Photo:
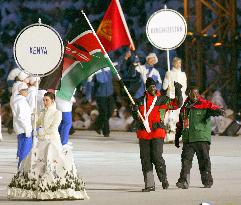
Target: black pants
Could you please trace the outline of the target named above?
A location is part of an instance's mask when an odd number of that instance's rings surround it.
[[[149,140],[139,139],[140,152],[140,156],[142,167],[143,177],[144,175],[145,188],[155,186],[153,171],[153,164],[154,164],[158,178],[159,178],[160,182],[163,182],[167,180],[166,168],[165,161],[162,156],[164,139],[155,139]]]
[[[102,130],[103,135],[109,135],[110,131],[109,130],[109,120],[113,112],[114,108],[114,101],[113,96],[109,96],[107,97],[96,97],[96,101],[99,113],[99,115],[96,120],[95,124],[95,128],[99,130]]]
[[[190,171],[192,167],[192,162],[195,152],[197,156],[202,183],[204,185],[210,185],[210,187],[213,183],[213,179],[211,173],[211,163],[209,155],[210,145],[208,142],[194,142],[192,143],[184,143],[183,146],[181,157],[182,166],[179,180],[178,181],[183,183],[186,182],[189,184]]]

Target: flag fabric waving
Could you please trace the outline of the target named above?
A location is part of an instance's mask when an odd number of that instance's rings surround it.
[[[59,89],[60,85],[60,80],[62,75],[62,71],[63,61],[62,62],[58,68],[52,73],[46,76],[42,77],[41,76],[41,80],[39,85],[39,89],[42,90],[49,90],[47,89],[55,90]]]
[[[55,95],[64,100],[70,101],[75,89],[80,83],[88,78],[92,74],[101,69],[106,67],[110,67],[115,74],[115,69],[113,68],[111,63],[108,58],[106,58],[105,54],[100,45],[96,37],[93,33],[90,27],[83,14],[81,14],[80,18],[76,21],[67,36],[68,42],[65,48],[61,81],[60,88]]]
[[[113,51],[125,45],[130,47],[131,50],[135,50],[135,48],[131,37],[126,23],[125,19],[119,0],[111,0],[111,2],[96,33],[97,33],[98,36],[106,51],[106,52]]]

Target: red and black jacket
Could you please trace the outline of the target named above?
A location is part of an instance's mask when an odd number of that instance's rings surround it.
[[[142,121],[141,120],[137,115],[137,113],[135,113],[134,118],[137,119],[137,136],[139,139],[143,139],[150,140],[154,138],[165,138],[166,134],[166,132],[163,120],[164,118],[161,117],[161,112],[165,114],[167,110],[175,110],[179,108],[182,104],[182,96],[180,92],[176,92],[179,93],[175,99],[171,99],[165,95],[161,95],[158,91],[156,95],[157,96],[157,100],[156,101],[153,109],[150,114],[148,118],[149,126],[151,130],[150,134],[146,131]],[[151,95],[147,92],[145,92],[145,96],[142,97],[138,99],[136,103],[140,112],[144,119],[144,99],[146,99],[146,110],[150,110],[149,109],[155,97]]]

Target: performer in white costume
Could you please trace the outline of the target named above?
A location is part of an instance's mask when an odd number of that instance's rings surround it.
[[[25,81],[28,76],[27,74],[26,74],[17,67],[17,68],[12,69],[9,73],[7,79],[8,89],[11,94],[12,92],[12,97],[14,92],[14,95],[18,94],[18,84],[21,84],[21,82],[25,82],[26,83]],[[8,123],[7,125],[8,129],[8,133],[11,134],[12,134],[13,130],[13,120],[11,119]],[[13,88],[14,86],[14,90]]]
[[[186,94],[185,94],[187,87],[187,78],[185,72],[184,73],[181,69],[181,64],[182,62],[180,58],[176,57],[175,56],[172,63],[173,65],[173,67],[169,73],[167,70],[163,83],[163,89],[166,90],[170,88],[168,87],[174,87],[174,81],[180,83],[182,86],[182,90],[181,88],[182,93],[183,101],[184,102],[186,98]],[[167,127],[167,135],[165,139],[165,142],[170,142],[170,143],[174,142],[176,129],[176,124],[179,120],[179,117],[180,109],[176,109],[178,110],[171,110],[166,113],[164,122]],[[168,96],[171,97],[172,99],[172,96]]]
[[[17,135],[18,146],[17,149],[17,156],[19,159],[18,166],[18,168],[22,160],[24,160],[29,153],[32,147],[32,130],[31,113],[31,109],[28,103],[26,98],[28,94],[28,87],[26,83],[18,81],[20,82],[16,84],[18,85],[16,86],[15,84],[15,90],[13,94],[10,99],[10,105],[12,110],[13,118],[13,126],[14,130]]]
[[[55,94],[48,92],[44,96],[44,101],[45,109],[40,114],[37,121],[37,127],[39,127],[38,134],[38,141],[35,147],[31,151],[25,160],[22,162],[18,171],[12,179],[8,187],[8,197],[12,198],[25,199],[52,200],[55,199],[87,199],[88,197],[85,188],[85,184],[82,178],[78,177],[71,150],[67,150],[63,151],[58,131],[58,127],[61,121],[61,112],[56,109],[55,100]]]
[[[18,68],[15,68],[9,73],[8,80],[12,94],[10,100],[10,105],[12,108],[14,103],[15,104],[15,101],[18,101],[19,95],[19,86],[21,85],[25,85],[26,88],[29,81],[28,75],[22,71]],[[14,128],[15,132],[18,136],[16,137],[18,138],[17,157],[19,158],[20,155],[19,154],[23,151],[22,146],[23,142],[24,143],[26,147],[28,142],[29,144],[29,148],[28,152],[23,155],[24,156],[26,157],[32,146],[32,142],[30,139],[30,138],[26,141],[24,136],[19,134],[18,128]],[[15,116],[14,118],[14,112],[13,115],[13,121],[11,120],[8,125],[8,130],[11,130],[15,123],[14,121],[18,118],[22,119],[21,118],[21,116]],[[27,105],[25,105],[21,106],[21,109],[24,110],[29,108],[29,104]],[[29,121],[25,119],[26,120],[21,120],[24,122],[22,123],[27,123]],[[24,114],[28,115],[30,113],[24,111]],[[31,120],[31,111],[30,116],[26,117]],[[22,159],[19,159],[19,164],[21,160]],[[20,112],[20,110],[16,111],[19,112]],[[17,96],[17,100],[15,99]],[[17,106],[15,105],[14,105],[14,107]],[[24,133],[23,131],[22,135]],[[19,130],[22,131],[24,130]]]

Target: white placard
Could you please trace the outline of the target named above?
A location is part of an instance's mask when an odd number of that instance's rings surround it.
[[[174,49],[181,45],[185,39],[186,37],[187,31],[187,27],[186,22],[184,18],[181,14],[174,10],[170,9],[162,9],[152,14],[150,18],[148,20],[146,27],[146,31],[148,39],[152,45],[159,49],[164,50],[168,50]]]
[[[58,32],[51,27],[47,25],[39,23],[40,24],[33,24],[25,28],[20,32],[15,40],[14,47],[14,57],[16,62],[20,69],[29,74],[36,76],[44,76],[49,74],[53,72],[58,67],[62,60],[64,51],[64,48],[62,40]]]

